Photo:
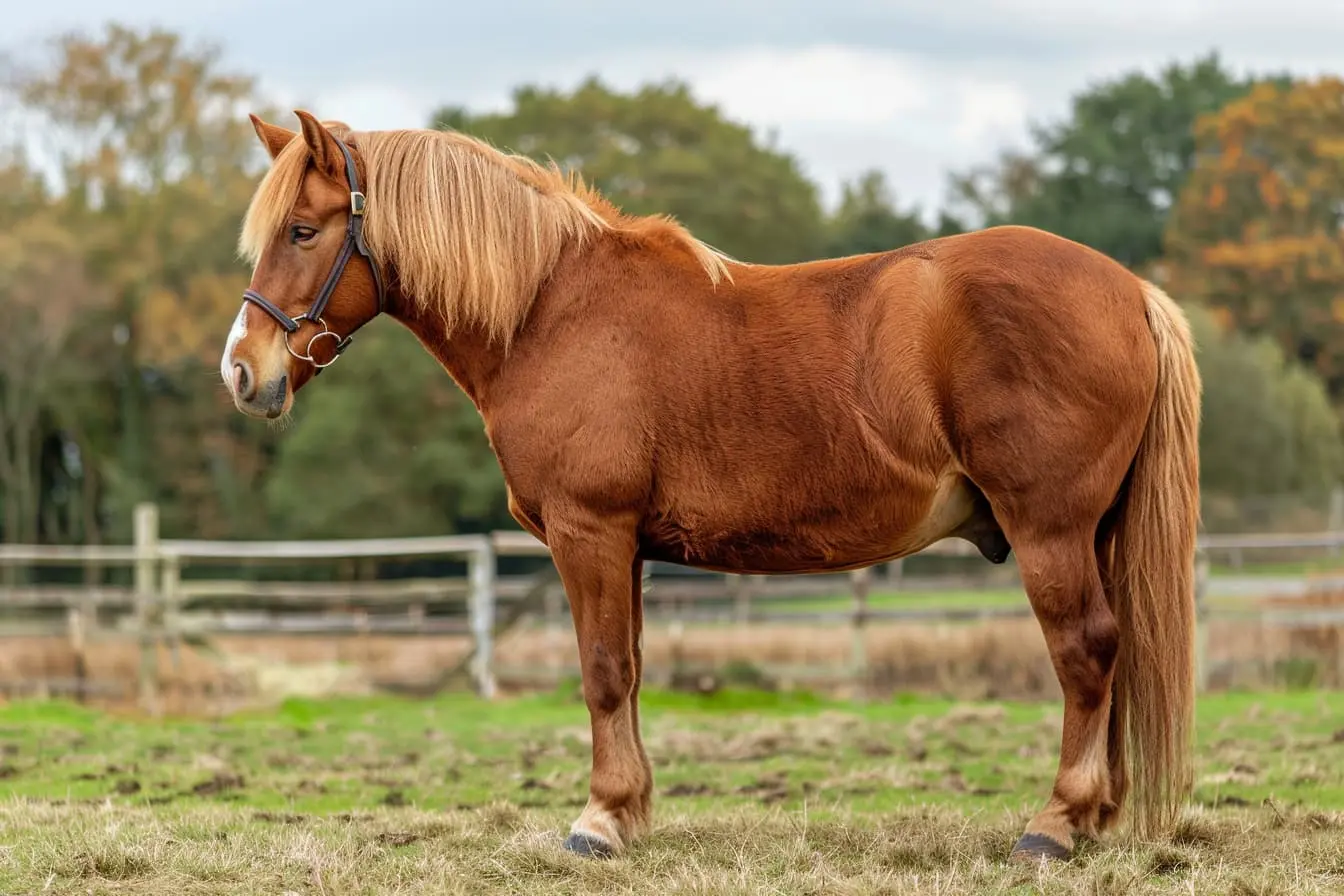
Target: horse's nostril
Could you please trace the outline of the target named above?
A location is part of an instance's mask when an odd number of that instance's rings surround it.
[[[244,400],[251,400],[254,392],[254,382],[248,365],[244,362],[238,362],[234,364],[235,382],[235,393]]]

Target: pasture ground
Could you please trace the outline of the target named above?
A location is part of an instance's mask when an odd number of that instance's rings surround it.
[[[724,692],[705,697],[656,691],[643,696],[643,725],[656,776],[655,829],[628,857],[605,862],[582,861],[559,850],[560,840],[585,799],[589,740],[585,710],[575,688],[485,704],[464,694],[421,701],[375,698],[301,700],[217,719],[138,720],[60,703],[15,703],[0,710],[0,893],[268,894],[551,893],[1125,894],[1162,893],[1344,893],[1344,693],[1211,694],[1199,704],[1198,789],[1174,836],[1161,842],[1086,844],[1070,865],[1023,867],[1004,860],[1021,827],[1046,796],[1054,773],[1060,713],[1058,703],[964,703],[915,697],[851,704],[788,694]]]

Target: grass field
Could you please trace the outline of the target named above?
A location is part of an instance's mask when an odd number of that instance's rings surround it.
[[[879,580],[866,597],[869,610],[900,610],[933,611],[1020,608],[1025,612],[1029,607],[1025,594],[1019,586],[1013,585],[962,588],[894,589]],[[1325,556],[1316,559],[1292,562],[1271,562],[1249,563],[1242,566],[1214,565],[1210,567],[1210,601],[1224,607],[1245,607],[1254,603],[1253,596],[1221,594],[1219,581],[1230,579],[1272,579],[1339,576],[1344,575],[1344,566],[1337,557]],[[762,612],[805,613],[847,613],[853,608],[853,596],[847,592],[809,598],[760,596],[753,599],[753,607]]]
[[[1036,869],[1003,861],[1023,823],[1047,793],[1054,769],[1060,710],[1053,704],[968,704],[909,698],[859,705],[795,696],[735,692],[705,697],[652,692],[643,699],[646,737],[657,775],[655,831],[627,857],[597,864],[562,853],[559,840],[585,800],[589,755],[586,711],[573,690],[486,704],[464,695],[418,702],[380,698],[303,701],[215,720],[137,721],[54,703],[12,704],[0,710],[0,775],[8,796],[0,805],[0,893],[272,894],[515,893],[1150,893],[1344,893],[1344,694],[1210,695],[1200,703],[1198,785],[1190,810],[1172,839],[1155,844],[1085,844],[1072,865]]]

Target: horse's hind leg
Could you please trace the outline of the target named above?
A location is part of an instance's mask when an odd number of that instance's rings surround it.
[[[1072,853],[1075,834],[1096,837],[1117,808],[1111,785],[1108,744],[1112,682],[1119,641],[1118,625],[1106,601],[1094,548],[1094,529],[1086,524],[1054,529],[1030,528],[1014,533],[1014,545],[1026,591],[1041,628],[1063,692],[1064,716],[1057,774],[1048,804],[1032,818],[1014,850],[1014,857],[1066,857]]]
[[[1115,402],[1106,428],[1080,413],[1076,417],[1083,425],[1064,430],[1043,416],[1019,415],[1007,422],[985,415],[998,425],[986,428],[973,414],[966,414],[967,474],[978,483],[1013,549],[1024,587],[1038,621],[1062,691],[1064,710],[1057,775],[1047,805],[1032,818],[1014,851],[1015,857],[1070,856],[1076,835],[1096,836],[1114,819],[1124,796],[1123,778],[1113,783],[1110,723],[1112,692],[1121,630],[1107,598],[1096,546],[1099,532],[1124,480],[1145,422],[1144,405],[1124,390],[1125,383],[1110,390]],[[1013,404],[1007,395],[998,404]]]

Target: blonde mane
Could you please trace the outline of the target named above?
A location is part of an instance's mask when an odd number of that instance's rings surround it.
[[[403,293],[421,309],[439,314],[449,334],[464,322],[480,325],[490,337],[508,343],[528,314],[541,282],[549,275],[565,246],[609,231],[670,240],[690,252],[714,284],[731,277],[727,257],[698,240],[672,220],[660,217],[638,218],[624,216],[576,176],[568,178],[555,166],[545,167],[524,156],[505,153],[473,137],[456,132],[419,129],[351,133],[340,123],[326,122],[336,137],[352,141],[365,162],[367,207],[364,234],[370,250],[381,265],[394,265]],[[296,200],[311,152],[302,138],[295,138],[279,153],[257,189],[245,217],[239,241],[239,252],[255,267],[263,251],[286,222]]]

